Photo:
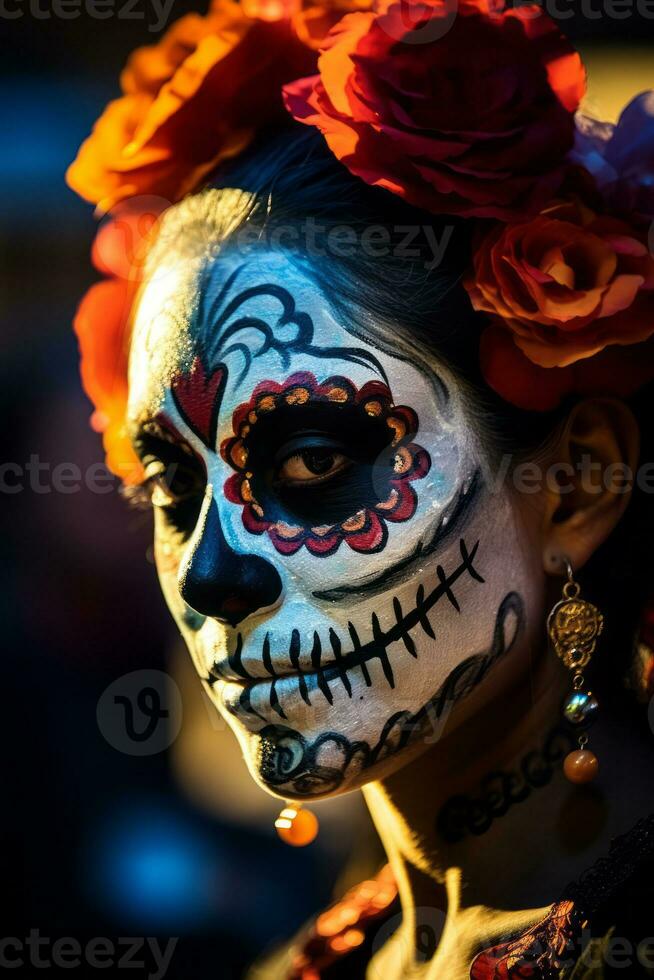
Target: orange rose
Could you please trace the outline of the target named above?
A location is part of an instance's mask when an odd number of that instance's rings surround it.
[[[370,10],[373,6],[373,0],[241,0],[241,5],[248,17],[257,17],[264,20],[278,20],[284,17],[291,18],[293,28],[302,42],[317,51],[322,47],[327,35],[333,26],[345,15],[352,12]]]
[[[258,127],[284,120],[281,85],[315,67],[315,54],[300,41],[288,18],[275,20],[247,16],[242,7],[231,0],[214,0],[208,16],[188,15],[172,26],[158,44],[139,49],[132,55],[120,79],[124,95],[109,104],[66,174],[71,188],[106,212],[115,202],[141,194],[157,194],[173,202],[195,188],[221,162],[241,152],[252,139]]]
[[[299,10],[293,15],[293,24],[298,37],[308,46],[317,51],[322,47],[329,32],[338,22],[342,17],[351,12],[372,10],[374,0],[333,0],[329,3],[320,2],[320,0],[303,0]]]
[[[634,345],[654,335],[654,257],[649,253],[644,233],[615,218],[600,216],[576,201],[555,203],[532,220],[499,226],[483,239],[474,256],[474,270],[465,283],[475,309],[492,314],[500,325],[511,332],[514,342],[530,361],[545,368],[564,367],[593,356],[611,345]]]

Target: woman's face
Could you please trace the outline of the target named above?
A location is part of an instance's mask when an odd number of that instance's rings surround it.
[[[353,324],[335,316],[315,284],[283,255],[267,253],[245,260],[224,256],[205,273],[200,287],[194,274],[170,272],[147,286],[135,322],[130,371],[130,425],[152,489],[157,567],[165,596],[211,698],[239,737],[252,774],[263,787],[283,798],[307,798],[349,790],[396,768],[451,728],[473,690],[492,690],[486,676],[504,677],[519,664],[541,613],[542,571],[528,532],[507,489],[494,485],[460,391],[450,373],[361,336]]]

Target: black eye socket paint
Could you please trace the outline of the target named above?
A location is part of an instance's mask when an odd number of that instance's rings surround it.
[[[270,380],[259,382],[250,399],[235,410],[232,421],[234,436],[221,444],[221,456],[236,472],[223,486],[228,501],[243,505],[242,521],[248,532],[256,534],[267,532],[277,550],[290,556],[305,545],[312,554],[325,557],[337,551],[343,541],[360,554],[382,551],[388,538],[388,523],[409,521],[416,511],[418,497],[412,484],[428,475],[432,460],[426,450],[412,441],[419,427],[417,414],[407,406],[395,406],[389,386],[374,379],[359,388],[347,378],[333,375],[320,383],[311,372],[298,372],[281,383]],[[303,444],[302,432],[319,432],[319,443],[342,447],[341,459],[332,476],[323,480],[283,482],[274,466],[290,447],[312,452],[311,436]]]
[[[262,418],[244,444],[248,452],[248,464],[253,492],[268,518],[312,525],[325,525],[345,520],[363,507],[373,506],[380,498],[379,488],[385,488],[392,469],[392,454],[387,451],[391,440],[391,432],[380,420],[363,417],[356,410],[329,405],[309,404],[298,407],[283,406],[273,415]],[[344,459],[335,474],[313,484],[287,482],[282,477],[282,464],[294,455],[307,454],[309,466],[314,452],[317,460],[337,454]]]

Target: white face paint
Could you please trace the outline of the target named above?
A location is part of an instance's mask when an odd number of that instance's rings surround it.
[[[167,601],[211,695],[239,737],[254,778],[283,798],[302,798],[351,789],[398,765],[422,742],[429,745],[451,711],[525,635],[525,587],[534,574],[508,495],[485,490],[481,469],[482,452],[469,425],[455,379],[362,338],[335,317],[313,282],[284,257],[267,254],[240,263],[225,256],[210,269],[188,336],[180,339],[175,276],[156,280],[139,307],[132,345],[130,415],[154,493],[157,565]],[[160,475],[166,464],[181,463],[173,478]],[[158,304],[166,315],[151,315]]]

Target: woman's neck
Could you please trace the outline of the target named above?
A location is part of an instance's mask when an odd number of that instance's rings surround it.
[[[474,951],[539,920],[564,887],[606,850],[612,836],[627,830],[643,814],[654,809],[651,786],[651,750],[630,728],[604,716],[592,731],[592,746],[600,760],[600,778],[588,787],[572,786],[562,774],[562,758],[575,747],[573,735],[561,725],[561,703],[570,686],[569,679],[552,654],[539,657],[531,672],[507,695],[485,706],[393,775],[365,787],[364,795],[398,881],[403,913],[402,928],[380,953],[385,977],[433,976],[464,977]]]

